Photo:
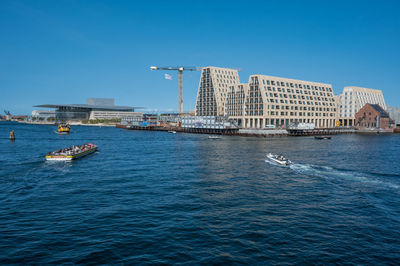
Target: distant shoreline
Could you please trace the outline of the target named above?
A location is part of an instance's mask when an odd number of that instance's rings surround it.
[[[116,127],[116,124],[106,124],[102,123],[96,124],[86,124],[79,122],[75,122],[71,123],[68,123],[72,126],[87,126],[108,127]],[[38,122],[28,121],[13,121],[15,122],[27,124],[40,125],[55,125],[58,123],[54,122],[46,122],[42,121]]]

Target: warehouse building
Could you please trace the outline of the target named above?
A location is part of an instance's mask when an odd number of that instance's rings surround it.
[[[386,129],[385,130],[392,128],[394,123],[387,112],[378,104],[372,104],[366,103],[355,115],[356,127],[359,129],[368,128]]]

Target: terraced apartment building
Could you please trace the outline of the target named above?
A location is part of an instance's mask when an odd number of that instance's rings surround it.
[[[225,111],[225,115],[229,116],[229,118],[234,119],[240,127],[243,125],[243,117],[245,113],[245,108],[244,110],[245,103],[245,99],[248,93],[249,87],[247,83],[240,83],[232,86],[228,89],[227,97],[227,101]]]
[[[226,101],[229,87],[235,84],[239,84],[239,78],[238,71],[234,69],[214,67],[204,67],[202,71],[197,95],[195,112],[196,116],[224,116],[225,114]]]
[[[237,121],[240,127],[249,128],[262,128],[272,125],[276,127],[285,127],[295,122],[310,123],[314,123],[317,128],[335,127],[338,116],[338,98],[334,96],[331,84],[298,80],[264,75],[251,75],[248,84],[236,84],[229,87],[225,114]]]
[[[343,126],[355,126],[355,116],[358,111],[367,103],[372,104],[377,104],[385,110],[387,109],[387,107],[381,90],[373,89],[352,86],[344,87],[342,94],[340,94],[339,99],[339,120]]]

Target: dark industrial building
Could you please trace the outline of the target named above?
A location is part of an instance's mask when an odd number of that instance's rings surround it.
[[[127,112],[127,114],[134,112],[135,107],[125,106],[118,106],[114,105],[114,99],[104,98],[86,98],[86,104],[50,104],[38,105],[34,107],[56,108],[56,119],[60,121],[83,120],[89,119],[92,112],[100,111],[117,112]]]

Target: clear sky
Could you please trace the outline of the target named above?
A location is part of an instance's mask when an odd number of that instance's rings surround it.
[[[331,83],[336,94],[340,94],[344,86],[359,86],[383,90],[386,104],[400,106],[400,1],[197,1],[102,1],[74,0],[24,1],[1,0],[0,5],[0,111],[7,109],[13,114],[29,114],[33,109],[33,105],[49,103],[82,103],[89,97],[113,97],[118,105],[142,106],[163,111],[178,110],[178,88],[177,72],[150,71],[149,66],[212,66],[241,68],[240,77],[241,82],[247,82],[250,74],[262,74],[313,81]],[[186,72],[184,76],[184,110],[194,109],[200,72]],[[168,81],[164,77],[165,72],[174,78]]]

